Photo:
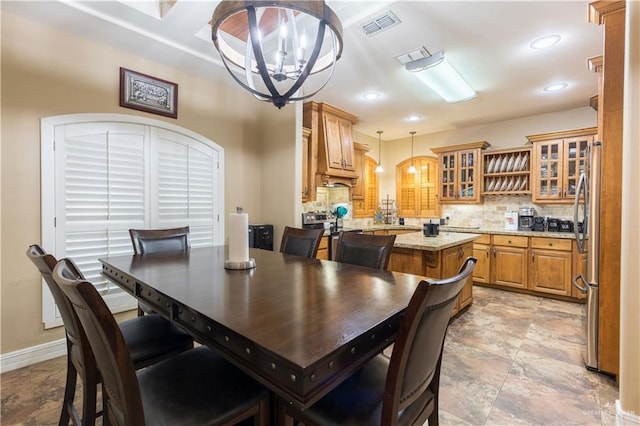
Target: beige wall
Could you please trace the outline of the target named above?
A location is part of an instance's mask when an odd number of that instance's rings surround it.
[[[238,87],[216,85],[199,77],[161,65],[122,51],[100,45],[76,36],[2,12],[2,64],[1,135],[2,139],[1,188],[2,217],[1,252],[1,354],[63,338],[62,329],[44,330],[41,320],[41,284],[38,274],[25,255],[28,244],[40,241],[40,118],[64,114],[93,112],[141,115],[169,122],[204,135],[225,149],[225,205],[227,213],[240,204],[252,213],[251,223],[271,220],[271,214],[262,218],[263,197],[260,185],[264,157],[269,151],[261,142],[268,137],[259,120],[270,120],[278,111],[271,105],[259,102]],[[179,84],[178,120],[118,107],[119,70],[121,66],[171,81]],[[279,145],[295,147],[295,110],[286,106],[277,117],[281,128],[289,127],[288,132],[280,134]],[[285,181],[294,175],[293,161],[287,161],[269,169],[269,177],[274,181]],[[291,195],[283,195],[283,202],[279,192],[269,194],[269,205],[291,203]]]

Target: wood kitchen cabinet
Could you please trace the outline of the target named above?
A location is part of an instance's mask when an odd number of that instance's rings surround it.
[[[567,239],[543,238],[531,237],[530,278],[529,289],[537,292],[553,294],[564,296],[572,296],[572,283],[571,283],[573,263],[572,258],[572,241]]]
[[[528,237],[524,236],[498,235],[492,237],[493,244],[492,251],[493,283],[500,285],[522,289],[527,289],[528,281]]]
[[[432,251],[404,248],[394,247],[389,264],[388,270],[408,273],[425,276],[436,279],[440,279],[456,275],[466,258],[473,255],[473,242],[468,242],[442,250]],[[473,280],[469,279],[463,288],[453,309],[452,316],[456,315],[463,308],[472,304],[473,298]]]
[[[437,181],[436,177],[437,165],[437,159],[432,157],[421,156],[401,162],[396,167],[396,192],[398,199],[398,216],[403,217],[440,217],[440,208],[437,196]],[[408,173],[408,170],[412,163],[416,169],[416,173]]]
[[[310,146],[312,150],[316,149],[317,159],[315,166],[315,186],[322,186],[337,183],[341,183],[352,187],[356,184],[357,176],[355,164],[355,151],[352,133],[352,126],[358,121],[356,116],[325,103],[308,102],[303,105],[303,126],[311,130]]]
[[[363,180],[362,184],[363,188],[363,199],[358,199],[354,198],[352,203],[353,205],[353,212],[352,216],[355,218],[367,217],[372,218],[377,210],[379,201],[379,189],[378,176],[375,172],[375,168],[377,163],[374,159],[368,156],[364,156],[364,165]]]
[[[473,242],[473,255],[477,260],[473,275],[473,281],[479,283],[491,283],[491,258],[492,260],[491,251],[491,236],[488,234],[483,234]]]
[[[481,180],[482,168],[481,150],[491,145],[485,141],[468,144],[438,148],[432,148],[433,153],[438,154],[437,180],[438,184],[438,202],[443,203],[480,203],[482,186]]]
[[[478,261],[474,270],[473,280],[475,284],[529,293],[545,297],[555,297],[565,300],[580,301],[584,299],[584,295],[572,286],[572,277],[586,271],[586,254],[580,253],[574,239],[495,234],[493,235],[485,234],[474,241],[473,252]]]
[[[587,148],[589,143],[593,141],[597,131],[596,127],[576,130],[526,136],[533,145],[533,157],[531,178],[532,182],[532,202],[537,203],[573,203],[580,175],[584,170],[587,159]]]
[[[448,277],[455,276],[458,272],[460,267],[467,257],[473,256],[473,243],[468,243],[443,250],[441,256],[441,277]],[[472,291],[473,279],[469,279],[462,289],[460,293],[452,314],[453,315],[472,303]]]
[[[328,252],[329,248],[330,236],[324,236],[321,240],[319,246],[316,256],[317,259],[329,260],[329,254]]]
[[[351,191],[351,200],[363,200],[365,195],[365,181],[366,167],[365,160],[366,154],[370,149],[371,146],[354,142],[354,150],[355,154],[354,161],[354,165],[357,175],[357,180]]]

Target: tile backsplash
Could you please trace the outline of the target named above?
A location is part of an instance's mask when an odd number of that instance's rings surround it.
[[[484,197],[484,204],[460,205],[442,205],[441,213],[441,217],[449,217],[449,226],[479,226],[485,228],[503,228],[505,224],[505,212],[517,212],[520,207],[534,207],[536,216],[551,217],[565,219],[571,219],[573,216],[573,204],[532,204],[530,196],[525,196],[503,195],[497,196]]]
[[[530,196],[522,195],[485,196],[483,204],[443,204],[441,208],[441,218],[449,217],[448,225],[463,227],[479,227],[491,229],[503,229],[505,225],[505,212],[517,212],[520,207],[534,207],[537,216],[550,217],[562,219],[573,219],[573,204],[532,204]],[[303,203],[303,211],[320,211],[334,209],[336,204],[348,203],[351,213],[351,204],[349,200],[349,189],[345,187],[336,187],[332,188],[318,188],[317,201]],[[345,219],[344,225],[350,227],[371,227],[374,223],[373,217],[352,219],[350,213]],[[420,226],[430,220],[436,221],[440,218],[405,218],[405,225],[412,226]]]

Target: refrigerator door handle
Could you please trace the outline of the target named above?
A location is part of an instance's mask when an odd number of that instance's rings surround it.
[[[574,203],[574,232],[576,237],[576,241],[578,248],[579,253],[584,253],[585,249],[585,240],[587,221],[586,210],[586,206],[583,210],[585,213],[583,223],[582,237],[580,235],[578,223],[578,216],[580,200],[580,196],[581,192],[584,192],[584,202],[583,207],[588,202],[587,198],[586,183],[586,178],[584,174],[581,174],[579,180],[576,192]]]
[[[572,280],[573,285],[579,290],[583,293],[587,293],[588,287],[587,283],[583,275],[581,274],[577,274],[579,275],[574,276]],[[582,286],[578,283],[579,279],[585,285],[583,286]]]

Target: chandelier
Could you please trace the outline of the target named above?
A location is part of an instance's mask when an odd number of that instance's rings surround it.
[[[213,42],[218,51],[227,70],[238,83],[260,100],[272,102],[276,107],[281,108],[288,103],[309,98],[323,88],[331,78],[342,52],[342,26],[337,16],[323,1],[314,0],[304,1],[281,1],[269,0],[247,1],[223,1],[216,7],[211,21]],[[303,89],[303,85],[308,79],[309,84]]]

